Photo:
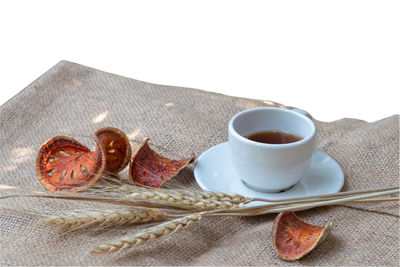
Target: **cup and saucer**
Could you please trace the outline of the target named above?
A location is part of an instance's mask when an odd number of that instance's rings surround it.
[[[312,120],[305,115],[303,111],[282,109],[273,107],[263,107],[245,110],[235,115],[231,120],[228,127],[229,141],[212,147],[203,153],[196,161],[194,169],[194,176],[201,189],[225,193],[233,193],[253,198],[261,198],[274,200],[327,194],[339,192],[344,184],[344,174],[339,164],[325,152],[315,149],[314,145],[317,128]],[[278,131],[282,133],[289,133],[300,137],[299,140],[287,143],[267,143],[251,140],[247,137],[254,133],[266,133],[270,131]],[[261,203],[253,202],[247,205],[256,205]]]

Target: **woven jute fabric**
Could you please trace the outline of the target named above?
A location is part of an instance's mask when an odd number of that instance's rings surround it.
[[[396,202],[385,203],[344,205],[312,209],[296,213],[299,217],[312,224],[323,225],[329,221],[334,221],[334,228],[331,235],[311,253],[299,261],[285,262],[276,256],[272,244],[272,226],[275,214],[253,217],[236,217],[204,218],[190,227],[168,237],[116,255],[95,256],[88,253],[96,244],[134,233],[145,226],[124,227],[110,231],[66,233],[55,227],[43,226],[34,210],[48,212],[95,207],[107,207],[111,204],[68,200],[19,197],[0,200],[0,265],[277,265],[399,265],[399,206]],[[243,99],[192,89],[152,84],[114,75],[73,63],[63,61],[59,63],[0,108],[0,194],[5,195],[24,192],[45,192],[35,173],[35,159],[40,146],[48,139],[57,135],[67,135],[90,144],[90,135],[103,126],[113,126],[127,132],[133,147],[144,137],[150,137],[150,146],[161,154],[172,158],[183,159],[194,153],[198,156],[210,147],[227,140],[227,125],[233,115],[242,110],[259,106],[279,105],[269,101]],[[352,190],[399,185],[399,115],[395,115],[372,123],[354,119],[343,119],[329,123],[315,120],[318,129],[317,147],[331,155],[343,168],[345,175],[344,190]],[[193,173],[193,166],[189,166],[175,178],[182,184],[189,187],[196,185]],[[120,175],[127,178],[127,170]]]

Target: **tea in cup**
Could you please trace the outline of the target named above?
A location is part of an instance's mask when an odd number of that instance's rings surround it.
[[[316,132],[316,127],[312,120],[303,114],[296,111],[273,107],[261,107],[245,110],[238,113],[230,120],[228,129],[229,137],[230,156],[234,167],[242,181],[250,188],[258,191],[269,192],[277,192],[288,189],[299,181],[304,175],[309,167],[314,148]]]

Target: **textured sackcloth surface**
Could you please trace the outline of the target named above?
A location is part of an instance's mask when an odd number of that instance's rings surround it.
[[[212,146],[227,140],[227,125],[230,118],[236,113],[244,109],[261,106],[276,105],[272,102],[237,98],[197,90],[152,84],[122,77],[65,61],[59,63],[0,108],[0,195],[31,190],[46,191],[37,180],[34,166],[37,152],[43,142],[56,135],[67,135],[86,142],[87,136],[104,126],[114,126],[128,133],[133,147],[145,136],[150,136],[150,145],[161,154],[175,158],[185,158],[193,152],[198,155]],[[110,232],[65,234],[57,228],[40,225],[37,215],[14,211],[19,208],[53,211],[95,206],[108,206],[103,204],[51,199],[19,198],[0,200],[0,265],[241,265],[399,265],[399,205],[394,203],[344,205],[297,212],[298,216],[313,224],[323,225],[330,220],[334,221],[335,227],[328,239],[300,261],[286,262],[279,259],[274,253],[271,235],[274,215],[240,218],[236,217],[216,218],[205,218],[191,227],[162,240],[157,241],[116,256],[93,256],[87,253],[95,244],[137,231],[138,227],[129,227]],[[317,121],[318,133],[317,147],[329,154],[339,162],[345,172],[345,184],[343,190],[350,190],[399,185],[399,116],[395,115],[372,123],[351,119],[343,119],[329,123]],[[176,179],[188,186],[195,186],[192,165],[180,173]],[[126,170],[121,174],[126,177]]]

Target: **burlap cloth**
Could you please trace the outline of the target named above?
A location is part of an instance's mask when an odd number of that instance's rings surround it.
[[[149,136],[153,148],[162,154],[176,158],[183,158],[194,152],[197,156],[212,146],[227,140],[227,125],[230,118],[236,113],[244,109],[261,106],[276,105],[272,102],[237,98],[191,89],[151,84],[110,74],[73,63],[63,61],[59,63],[0,108],[0,195],[27,190],[45,191],[36,178],[34,165],[37,152],[43,142],[56,135],[69,135],[85,142],[87,136],[104,126],[114,126],[128,133],[133,146],[145,136]],[[137,231],[138,227],[130,227],[112,231],[96,233],[87,232],[65,234],[57,228],[41,225],[36,214],[17,212],[15,208],[52,211],[94,206],[100,204],[44,199],[20,198],[0,200],[0,265],[96,265],[100,264],[127,265],[270,265],[274,264],[297,265],[399,265],[399,205],[392,203],[345,205],[326,208],[319,208],[296,213],[310,223],[321,225],[332,219],[335,227],[329,238],[302,260],[294,262],[285,262],[275,255],[272,244],[271,232],[274,215],[240,218],[236,217],[216,218],[206,218],[191,227],[169,237],[115,256],[92,256],[86,252],[96,244]],[[399,116],[395,115],[372,123],[351,119],[343,119],[328,123],[315,120],[318,128],[318,148],[328,153],[339,162],[345,172],[345,184],[343,190],[350,190],[399,185]],[[189,187],[195,184],[191,166],[179,174],[176,179]]]

